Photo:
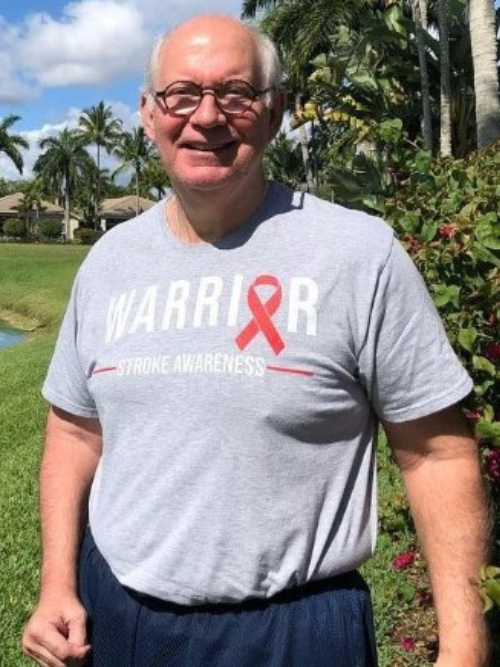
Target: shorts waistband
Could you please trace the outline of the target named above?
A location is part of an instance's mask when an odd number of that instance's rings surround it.
[[[357,570],[354,570],[324,579],[312,581],[283,590],[268,598],[258,598],[254,597],[232,602],[216,602],[188,605],[183,605],[164,600],[127,588],[127,592],[141,604],[153,610],[158,610],[172,611],[178,614],[183,612],[190,613],[199,612],[219,614],[242,611],[262,611],[272,606],[279,605],[284,605],[338,590],[359,590],[368,591],[367,585],[363,578]]]

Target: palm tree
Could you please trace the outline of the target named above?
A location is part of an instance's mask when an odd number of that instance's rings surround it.
[[[478,149],[485,148],[500,138],[500,112],[499,89],[497,62],[497,47],[495,17],[495,9],[493,0],[469,0],[469,24],[474,71],[474,82]]]
[[[243,0],[242,18],[254,18],[259,10],[268,10],[261,22],[261,29],[271,37],[280,49],[287,75],[286,86],[294,102],[293,111],[299,117],[303,111],[302,99],[306,88],[308,75],[311,71],[310,63],[315,56],[329,50],[330,37],[339,25],[352,22],[361,13],[362,9],[370,4],[368,0],[339,0],[335,2],[328,0]],[[316,186],[309,153],[309,140],[305,126],[301,123],[298,127],[302,157],[308,190],[313,191]]]
[[[440,59],[440,151],[441,155],[447,157],[452,155],[452,137],[451,114],[451,74],[450,51],[450,13],[449,0],[438,0],[437,5],[437,10],[439,30]]]
[[[136,193],[136,214],[139,214],[139,203],[142,173],[156,151],[153,146],[148,140],[143,127],[136,127],[130,132],[124,132],[119,143],[115,148],[113,152],[121,162],[120,166],[113,172],[113,178],[120,173],[132,169],[134,173]]]
[[[70,209],[72,193],[78,178],[84,176],[93,167],[93,161],[85,149],[84,140],[79,132],[65,128],[58,136],[42,139],[39,143],[39,147],[44,151],[35,162],[34,170],[40,177],[45,184],[56,192],[58,197],[62,197],[64,204],[64,224],[66,239],[70,239]]]
[[[26,183],[23,189],[23,196],[16,208],[25,222],[26,228],[26,236],[28,241],[30,241],[33,235],[33,219],[38,220],[40,211],[43,209],[42,196],[43,198],[43,186],[40,179],[36,178]]]
[[[427,4],[427,0],[410,0],[410,5],[414,23],[419,61],[421,87],[422,109],[423,120],[422,125],[422,131],[425,148],[431,153],[433,145],[432,118],[430,96],[430,87],[428,69],[426,41],[426,36],[428,28]]]
[[[294,69],[301,68],[319,53],[325,51],[329,43],[329,38],[337,26],[344,24],[348,24],[361,14],[362,9],[372,4],[369,0],[339,0],[335,2],[331,0],[243,0],[242,14],[243,18],[254,18],[259,10],[268,10],[260,25],[264,30],[281,48],[288,75]]]
[[[9,131],[13,124],[20,120],[20,116],[14,115],[9,115],[0,122],[0,154],[3,153],[12,161],[19,173],[22,173],[24,164],[20,150],[20,148],[29,149],[29,144],[25,138],[18,134],[11,134]]]
[[[281,131],[267,148],[264,158],[264,164],[266,175],[269,179],[279,181],[288,185],[292,188],[296,189],[301,186],[304,181],[304,174],[303,165],[300,152],[300,146],[292,141],[285,132]]]
[[[158,155],[153,155],[146,165],[143,174],[143,182],[144,180],[143,190],[149,193],[150,190],[156,190],[157,199],[160,200],[164,197],[166,191],[171,185],[170,180],[162,164]]]
[[[84,110],[79,119],[79,130],[84,140],[86,145],[95,144],[97,148],[97,156],[96,160],[97,168],[97,174],[100,175],[101,167],[101,147],[109,154],[120,140],[122,133],[122,121],[112,116],[112,111],[110,106],[105,106],[102,100],[98,105]],[[98,176],[96,183],[94,209],[95,207],[96,214],[99,206],[101,184],[100,177]],[[97,227],[97,216],[94,220],[94,226]]]
[[[85,179],[79,179],[73,192],[72,199],[81,215],[84,226],[91,227],[95,230],[99,227],[100,219],[99,214],[100,202],[107,196],[107,192],[112,184],[110,173],[108,169],[102,169],[98,171],[96,163],[92,161],[85,175]],[[99,200],[96,199],[97,184],[99,183]]]

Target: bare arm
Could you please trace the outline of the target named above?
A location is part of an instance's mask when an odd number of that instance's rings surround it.
[[[384,427],[402,473],[419,537],[428,565],[435,601],[439,629],[440,651],[437,666],[442,667],[485,667],[487,663],[487,643],[485,623],[481,611],[481,603],[474,583],[477,579],[480,567],[488,559],[489,525],[487,506],[481,475],[477,444],[471,435],[457,407],[453,407],[430,416],[401,424],[385,423]]]
[[[87,523],[87,507],[90,488],[102,450],[102,438],[99,420],[77,417],[52,407],[47,420],[46,438],[40,473],[40,505],[43,554],[39,603],[26,627],[23,638],[23,647],[26,653],[42,665],[55,666],[80,664],[74,660],[83,659],[89,650],[85,633],[85,613],[77,597],[77,561],[80,542]]]

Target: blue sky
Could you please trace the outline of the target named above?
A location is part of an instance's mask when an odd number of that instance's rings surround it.
[[[242,0],[51,0],[39,3],[34,0],[5,0],[0,6],[0,118],[13,114],[21,116],[11,131],[23,134],[30,143],[31,149],[24,153],[25,169],[23,177],[30,177],[39,139],[55,133],[65,126],[74,124],[81,111],[103,100],[129,128],[137,122],[136,112],[144,64],[152,44],[157,36],[183,19],[200,12],[211,11],[240,16]],[[0,156],[0,178],[17,179],[19,174],[5,156]]]

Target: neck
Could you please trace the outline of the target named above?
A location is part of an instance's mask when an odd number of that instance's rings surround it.
[[[221,239],[238,228],[254,213],[264,200],[267,192],[267,184],[263,176],[253,188],[250,197],[248,189],[243,195],[237,188],[229,193],[225,190],[219,192],[215,191],[194,191],[181,187],[175,187],[175,196],[168,201],[167,208],[167,214],[171,231],[182,241],[190,244],[214,242]]]

